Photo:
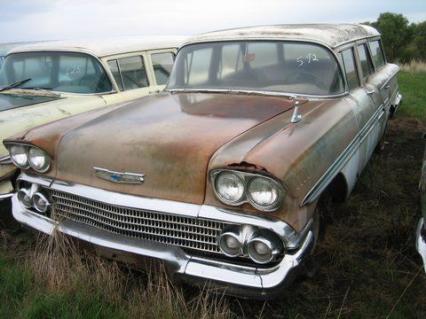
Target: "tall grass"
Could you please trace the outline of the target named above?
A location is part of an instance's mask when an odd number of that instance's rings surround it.
[[[214,319],[231,318],[231,313],[223,296],[211,293],[207,288],[202,290],[196,296],[185,295],[181,288],[177,288],[173,285],[162,267],[152,271],[146,276],[126,269],[113,262],[100,258],[77,247],[74,242],[57,232],[53,237],[42,236],[38,237],[36,244],[24,258],[24,272],[32,275],[32,281],[36,283],[40,291],[26,291],[27,296],[31,296],[32,302],[22,311],[18,310],[19,316],[35,318],[53,317],[88,318],[149,318],[197,318]]]
[[[422,72],[426,72],[426,62],[423,61],[419,61],[413,60],[409,63],[400,65],[402,71],[414,73]]]

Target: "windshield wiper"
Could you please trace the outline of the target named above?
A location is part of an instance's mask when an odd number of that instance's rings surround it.
[[[30,79],[32,78],[28,78],[23,80],[17,81],[8,85],[4,87],[0,88],[0,92],[11,89],[18,87],[32,80]]]

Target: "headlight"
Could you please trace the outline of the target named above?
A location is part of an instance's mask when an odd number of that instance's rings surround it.
[[[9,150],[11,159],[16,166],[20,168],[28,168],[29,164],[28,160],[27,147],[20,145],[12,145]]]
[[[280,195],[281,187],[274,181],[272,179],[260,177],[256,177],[251,179],[248,185],[247,192],[248,197],[253,206],[257,208],[264,209],[275,208],[280,200]]]
[[[248,203],[258,210],[270,212],[278,209],[282,203],[285,192],[282,184],[271,177],[256,173],[225,169],[219,169],[211,172],[211,175],[214,191],[219,200],[227,205],[238,206],[245,203]]]
[[[28,156],[29,165],[36,171],[40,173],[44,173],[45,172],[49,169],[50,165],[50,159],[48,155],[44,151],[40,149],[35,147],[31,147],[29,151]]]
[[[245,188],[243,180],[236,174],[232,172],[228,171],[223,172],[219,173],[215,180],[215,189],[219,197],[223,202],[228,204],[233,205],[237,204],[243,199],[244,195]]]

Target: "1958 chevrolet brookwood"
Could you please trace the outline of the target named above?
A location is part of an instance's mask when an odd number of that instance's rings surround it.
[[[256,297],[274,295],[284,288],[313,250],[318,235],[319,215],[317,205],[326,190],[336,200],[343,200],[349,195],[359,175],[383,137],[388,118],[396,109],[401,101],[396,78],[398,66],[386,63],[378,31],[370,27],[359,25],[283,25],[264,27],[254,27],[214,32],[195,37],[179,50],[165,93],[146,97],[125,105],[112,106],[48,124],[8,139],[4,142],[15,165],[22,169],[17,192],[12,199],[13,216],[21,223],[48,234],[56,230],[106,249],[140,258],[162,261],[171,274],[193,283],[210,282],[228,288],[227,292]]]

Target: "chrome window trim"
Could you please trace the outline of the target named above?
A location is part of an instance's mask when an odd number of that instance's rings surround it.
[[[105,65],[100,57],[87,50],[83,50],[79,51],[62,49],[60,50],[47,50],[37,51],[39,50],[31,51],[23,51],[13,52],[5,56],[5,58],[10,55],[22,53],[46,52],[54,52],[73,53],[91,56],[98,62],[108,79],[111,85],[111,89],[110,91],[91,93],[81,93],[67,92],[51,90],[47,90],[50,92],[61,95],[65,95],[88,96],[96,96],[114,93],[118,93],[114,88],[115,82],[112,81],[109,70]],[[33,90],[35,91],[37,92],[37,90]],[[27,89],[32,90],[34,89]]]
[[[341,78],[345,84],[345,75],[337,53],[335,50],[336,47],[332,47],[320,41],[312,39],[313,40],[299,39],[287,39],[268,37],[252,37],[254,38],[238,39],[238,38],[218,40],[203,40],[186,43],[180,46],[176,54],[176,57],[184,47],[194,44],[202,44],[222,42],[251,41],[258,41],[293,42],[311,44],[317,45],[322,47],[326,50],[333,56],[338,67]],[[340,93],[332,95],[317,95],[301,94],[281,92],[261,90],[233,90],[223,89],[225,90],[215,89],[211,90],[212,93],[239,93],[254,94],[278,96],[289,96],[294,98],[301,97],[324,99],[336,98],[348,95],[349,93],[348,89],[345,85],[344,91]],[[167,83],[165,90],[171,92],[199,92],[201,91],[198,89],[169,89]],[[208,92],[210,91],[207,89],[203,89],[201,92]],[[348,42],[357,41],[356,39]],[[174,70],[176,64],[174,64],[173,69]]]

